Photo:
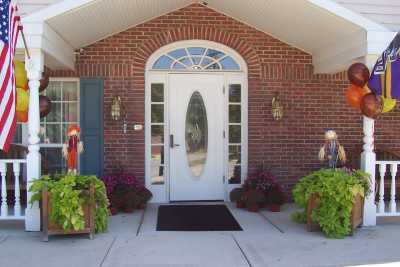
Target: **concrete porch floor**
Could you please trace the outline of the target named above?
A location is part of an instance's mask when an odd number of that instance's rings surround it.
[[[41,234],[23,232],[23,222],[0,222],[0,266],[14,267],[35,266],[71,266],[75,267],[108,266],[112,267],[127,266],[290,266],[351,266],[371,264],[382,264],[386,266],[400,266],[400,254],[398,248],[400,237],[400,222],[391,220],[372,228],[360,228],[353,236],[340,240],[328,239],[318,232],[307,232],[304,225],[296,224],[290,220],[290,215],[294,210],[293,205],[285,205],[281,213],[273,213],[263,210],[259,213],[253,213],[237,209],[228,202],[231,211],[244,230],[240,232],[155,232],[158,205],[150,204],[145,211],[137,211],[132,214],[123,214],[110,217],[109,233],[97,235],[93,241],[84,236],[51,237],[49,242],[41,242]]]

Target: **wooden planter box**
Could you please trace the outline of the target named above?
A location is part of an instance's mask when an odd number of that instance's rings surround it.
[[[351,214],[351,231],[350,235],[353,235],[355,229],[362,224],[363,218],[363,214],[364,198],[359,194],[357,195],[356,195]],[[319,195],[315,192],[310,198],[308,202],[307,209],[307,230],[310,231],[316,231],[320,230],[320,227],[318,223],[313,222],[311,216],[313,209],[314,209],[318,206],[319,200]]]
[[[95,208],[95,204],[94,195],[95,191],[94,186],[91,186],[88,192],[90,200],[89,199],[89,204],[84,205],[83,207],[85,223],[84,229],[77,231],[74,230],[66,231],[60,226],[51,222],[50,220],[51,208],[51,197],[50,193],[45,189],[42,193],[42,217],[43,237],[43,241],[48,241],[49,235],[59,235],[82,234],[89,234],[89,238],[93,239],[95,231],[94,212]]]

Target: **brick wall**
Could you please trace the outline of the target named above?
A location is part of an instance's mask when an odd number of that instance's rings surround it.
[[[262,164],[272,169],[282,182],[290,186],[294,184],[298,178],[321,166],[317,159],[318,150],[323,140],[323,133],[326,128],[335,128],[343,145],[349,150],[361,147],[362,137],[362,116],[346,105],[343,95],[348,84],[344,73],[332,75],[313,75],[312,56],[264,33],[199,4],[194,4],[152,20],[85,47],[82,53],[77,57],[76,72],[53,71],[52,76],[99,77],[105,79],[105,112],[104,116],[105,128],[105,167],[107,172],[111,172],[119,165],[140,177],[144,177],[144,131],[133,132],[132,123],[144,123],[144,72],[145,64],[149,56],[160,47],[176,41],[194,39],[210,40],[224,44],[234,49],[243,56],[248,65],[249,93],[249,170],[253,170]],[[400,126],[394,122],[399,120],[399,111],[384,116],[376,123],[377,144],[400,149],[398,133]],[[111,120],[109,112],[112,96],[116,94],[121,95],[127,108],[130,129],[127,134],[122,134],[122,125]],[[285,106],[283,120],[278,122],[273,120],[271,114],[271,101],[275,92],[279,92]]]

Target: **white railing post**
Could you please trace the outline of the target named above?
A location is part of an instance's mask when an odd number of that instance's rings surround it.
[[[7,164],[4,162],[0,162],[0,166],[1,184],[1,202],[0,213],[0,217],[6,217],[8,216],[8,212],[7,193],[6,177],[7,173]]]
[[[397,173],[397,163],[394,163],[390,165],[391,181],[391,192],[390,207],[390,211],[391,213],[395,213],[397,210],[395,198],[396,198],[396,183],[395,181]]]
[[[384,213],[385,211],[384,192],[384,184],[385,186],[384,180],[386,172],[386,164],[384,163],[379,163],[380,184],[379,187],[379,202],[378,207],[379,213]]]
[[[367,173],[371,175],[371,193],[365,197],[364,206],[364,211],[363,226],[376,226],[376,215],[375,192],[375,173],[376,155],[374,152],[374,120],[365,116],[363,118],[363,130],[364,136],[363,140],[364,144],[363,147],[363,151],[361,155],[361,169]]]
[[[15,216],[21,216],[20,194],[20,184],[19,180],[20,176],[20,162],[13,162],[13,170],[15,181],[14,189],[15,193],[14,215]]]
[[[25,58],[25,64],[29,80],[30,96],[29,110],[28,113],[28,127],[29,135],[28,142],[27,169],[27,207],[25,213],[25,231],[40,231],[40,210],[38,202],[30,204],[31,194],[29,190],[32,181],[41,177],[41,172],[40,170],[41,158],[39,151],[39,144],[40,140],[39,135],[40,122],[39,103],[39,89],[42,72],[44,68],[44,56],[42,50],[31,50],[31,59]]]

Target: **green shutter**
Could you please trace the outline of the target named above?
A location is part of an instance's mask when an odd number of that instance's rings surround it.
[[[84,151],[80,157],[80,173],[86,175],[96,175],[100,178],[103,174],[104,149],[103,132],[103,101],[104,85],[103,80],[95,79],[81,79],[80,86],[80,115],[81,135],[81,139],[84,143]]]

